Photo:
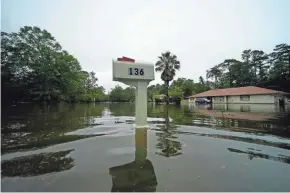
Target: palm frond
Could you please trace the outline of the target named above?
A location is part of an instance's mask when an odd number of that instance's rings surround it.
[[[178,61],[177,56],[168,51],[165,52],[160,54],[162,55],[158,57],[158,60],[155,65],[155,71],[158,72],[162,72],[161,77],[162,80],[166,82],[172,81],[174,77],[176,74],[176,70],[179,70],[180,68],[180,61]]]
[[[179,70],[180,68],[180,64],[174,64],[174,69]]]
[[[156,67],[155,70],[156,72],[160,72],[164,70],[163,69],[162,67]]]
[[[157,61],[155,65],[156,67],[160,67],[163,66],[163,62],[161,61]]]

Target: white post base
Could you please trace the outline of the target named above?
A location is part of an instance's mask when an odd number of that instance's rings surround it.
[[[134,128],[139,129],[148,129],[149,127],[149,125],[140,125],[134,124]]]
[[[135,128],[147,128],[149,127],[147,123],[147,87],[149,83],[149,81],[147,80],[124,80],[123,83],[128,85],[133,86],[136,88],[135,95]]]

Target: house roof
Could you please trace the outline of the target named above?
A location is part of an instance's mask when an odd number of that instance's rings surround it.
[[[158,95],[161,96],[166,96],[168,95],[162,94]]]
[[[206,91],[195,95],[189,96],[194,98],[199,97],[204,97],[221,96],[227,96],[242,95],[246,95],[265,94],[290,94],[280,91],[279,91],[268,89],[252,86],[248,86],[244,87],[231,88],[223,89],[218,89]]]

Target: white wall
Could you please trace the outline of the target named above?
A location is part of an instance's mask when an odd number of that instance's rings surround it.
[[[250,95],[250,100],[248,101],[242,101],[240,100],[240,96],[229,96],[227,97],[227,101],[230,105],[231,103],[248,104],[274,104],[275,100],[275,97],[271,95]],[[213,99],[214,103],[219,103],[214,100]]]

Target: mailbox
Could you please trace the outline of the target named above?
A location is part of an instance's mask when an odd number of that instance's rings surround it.
[[[154,65],[149,63],[141,62],[117,61],[119,60],[115,61],[113,61],[113,80],[116,81],[124,79],[129,80],[147,80],[149,81],[154,80]]]
[[[125,84],[132,86],[136,88],[135,97],[135,107],[136,128],[143,128],[148,127],[147,122],[147,87],[150,81],[154,80],[154,67],[153,63],[137,62],[133,59],[125,57],[123,57],[113,61],[113,80],[122,82]]]

